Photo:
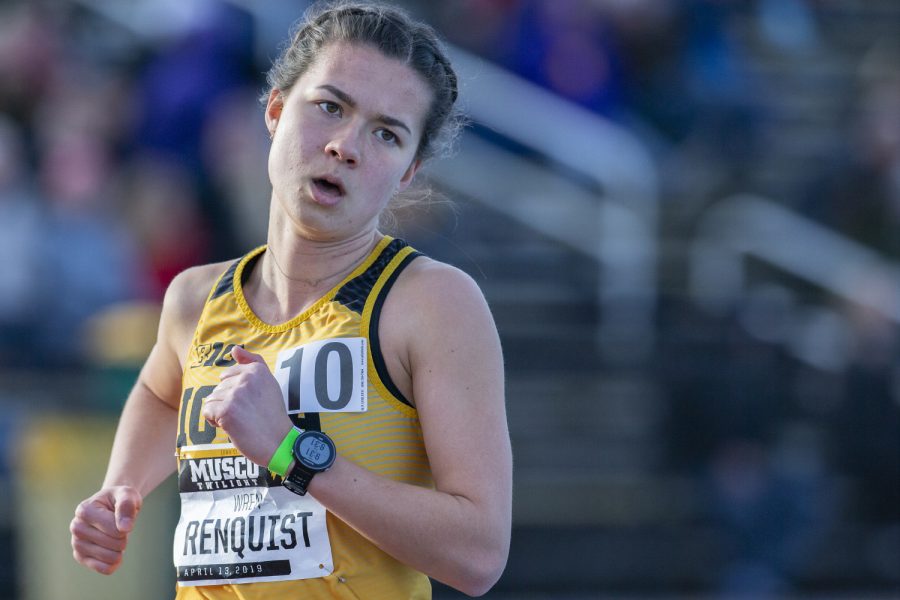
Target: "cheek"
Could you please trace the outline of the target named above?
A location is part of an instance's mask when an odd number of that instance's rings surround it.
[[[305,149],[304,145],[293,144],[286,138],[276,139],[269,152],[268,166],[270,178],[273,184],[278,180],[295,177],[303,163],[302,156],[308,155],[309,150]]]
[[[373,196],[373,202],[386,205],[396,193],[402,173],[398,174],[396,170],[392,168],[385,168],[379,169],[373,168],[368,170],[363,180],[368,191]]]

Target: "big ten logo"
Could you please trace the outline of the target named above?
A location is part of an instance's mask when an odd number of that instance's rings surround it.
[[[231,343],[217,342],[209,344],[199,344],[194,347],[194,359],[190,365],[191,368],[204,367],[225,367],[230,366],[236,363],[235,359],[231,356],[231,352],[236,344]],[[244,344],[237,344],[242,347]]]

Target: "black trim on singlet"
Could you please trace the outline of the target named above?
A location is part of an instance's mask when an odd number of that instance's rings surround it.
[[[229,268],[219,282],[210,299],[215,299],[228,293],[233,291],[234,276],[236,272],[237,267],[243,259],[243,257],[231,264]],[[245,285],[248,280],[253,267],[263,253],[261,252],[249,260],[242,271],[242,285]]]
[[[412,252],[401,261],[385,282],[374,302],[370,319],[368,336],[370,342],[373,365],[380,379],[389,392],[400,401],[412,407],[412,403],[405,397],[390,377],[381,349],[378,330],[381,312],[384,302],[392,286],[402,271],[408,266],[411,261],[422,254],[418,252]]]
[[[242,287],[246,287],[247,283],[249,282],[250,276],[256,264],[262,257],[265,252],[260,252],[248,260],[244,267],[242,271],[241,278],[241,283]]]
[[[393,239],[384,249],[379,256],[366,271],[344,284],[333,299],[351,310],[361,315],[368,297],[373,287],[384,270],[397,253],[408,245],[405,241],[398,239]]]
[[[237,267],[243,258],[241,258],[233,262],[219,281],[210,299],[215,299],[228,293],[233,291],[233,280]]]

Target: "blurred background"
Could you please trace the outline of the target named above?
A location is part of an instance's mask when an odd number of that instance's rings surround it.
[[[431,255],[463,268],[479,281],[499,323],[507,364],[509,418],[515,457],[514,531],[508,569],[488,598],[900,598],[900,1],[891,0],[406,0],[399,3],[435,25],[447,39],[461,77],[461,101],[472,122],[453,156],[428,166],[425,179],[444,201],[399,211],[392,231]],[[174,479],[150,497],[122,570],[110,579],[89,573],[71,561],[67,527],[75,504],[100,485],[118,412],[154,337],[162,294],[175,273],[197,263],[233,258],[264,241],[269,193],[265,164],[268,142],[259,103],[264,71],[306,3],[270,0],[7,0],[0,3],[0,477],[0,598],[171,598],[171,536],[179,507]],[[435,598],[462,597],[436,585]]]

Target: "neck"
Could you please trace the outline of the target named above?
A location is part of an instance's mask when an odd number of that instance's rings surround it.
[[[245,291],[247,298],[257,315],[265,321],[271,323],[283,322],[302,312],[335,286],[365,260],[382,236],[374,229],[344,240],[331,242],[312,241],[295,235],[279,235],[270,229],[267,249],[251,276]]]

